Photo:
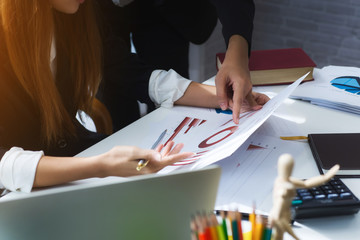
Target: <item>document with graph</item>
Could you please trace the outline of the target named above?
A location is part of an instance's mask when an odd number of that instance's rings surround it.
[[[257,208],[267,211],[270,211],[264,206],[265,201],[270,201],[267,197],[271,195],[273,183],[277,175],[277,162],[280,155],[286,152],[290,154],[296,159],[299,153],[301,153],[307,145],[304,143],[285,141],[275,137],[256,134],[252,136],[239,148],[230,156],[216,163],[222,168],[222,174],[218,191],[216,203],[217,206],[230,205],[236,203],[240,203],[250,207],[255,201]]]
[[[247,112],[240,114],[240,124],[235,124],[232,120],[232,116],[227,112],[214,109],[187,107],[175,107],[169,110],[170,112],[164,117],[160,117],[156,119],[152,123],[154,127],[147,133],[147,137],[144,137],[143,141],[151,141],[150,137],[154,139],[166,129],[166,134],[161,143],[166,144],[170,141],[177,143],[184,143],[183,151],[189,151],[195,153],[192,157],[174,164],[163,169],[160,173],[167,173],[179,168],[192,169],[202,168],[226,157],[230,155],[244,143],[251,134],[263,124],[300,83],[306,76],[305,75],[286,88],[264,105],[262,109],[255,111]]]
[[[291,98],[309,101],[314,104],[330,108],[353,113],[360,114],[360,68],[353,67],[333,66],[328,66],[321,69],[314,69],[314,81],[302,84],[291,94]]]

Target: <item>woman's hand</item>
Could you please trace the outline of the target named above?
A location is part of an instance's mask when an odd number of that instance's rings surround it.
[[[115,147],[108,152],[104,154],[97,156],[102,170],[99,177],[114,176],[120,176],[124,177],[136,175],[143,174],[155,173],[163,168],[176,162],[187,158],[193,155],[193,153],[187,152],[179,153],[183,147],[182,143],[175,145],[173,141],[170,141],[165,147],[161,144],[154,150],[143,149],[133,146],[119,146]],[[140,159],[150,162],[140,171],[135,170]]]
[[[216,92],[218,103],[222,110],[231,109],[233,113],[233,120],[237,125],[239,122],[239,117],[242,107],[244,101],[252,102],[254,101],[252,93],[252,86],[248,64],[248,44],[245,38],[239,35],[233,35],[229,40],[228,49],[227,49],[225,58],[215,78]]]
[[[174,142],[169,142],[165,147],[162,145],[158,146],[156,150],[147,150],[132,146],[118,146],[103,154],[91,157],[56,157],[44,156],[41,158],[37,167],[35,178],[33,186],[36,187],[40,187],[51,186],[66,183],[77,180],[96,177],[119,176],[123,177],[151,173],[157,172],[163,168],[176,162],[188,158],[194,154],[187,152],[179,153],[183,147],[183,144],[176,144],[174,147]],[[149,163],[140,171],[135,170],[140,159],[149,160]]]

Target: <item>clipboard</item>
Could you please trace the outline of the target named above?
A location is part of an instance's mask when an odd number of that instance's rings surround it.
[[[323,174],[327,172],[330,168],[336,164],[340,164],[340,169],[336,176],[340,177],[351,178],[356,178],[360,177],[360,133],[323,133],[319,134],[313,133],[315,134],[308,134],[308,142],[310,146],[311,150],[320,173]]]

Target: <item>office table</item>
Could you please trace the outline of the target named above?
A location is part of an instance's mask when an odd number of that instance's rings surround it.
[[[303,132],[303,134],[314,133],[327,133],[331,132],[335,133],[360,132],[360,116],[358,115],[330,109],[313,105],[307,102],[288,99],[290,100],[282,104],[275,114],[286,116],[297,121],[299,127]],[[358,213],[355,215],[339,216],[322,218],[310,219],[299,221],[306,226],[314,230],[331,239],[357,239],[360,234],[360,214]],[[309,147],[303,152],[300,158],[296,159],[296,166],[301,165],[303,161],[313,166],[308,165],[302,169],[295,168],[294,174],[298,177],[306,178],[319,174],[310,149]],[[342,178],[343,182],[350,188],[357,197],[360,197],[360,178]],[[255,88],[255,90],[262,91],[272,91],[277,92],[281,90],[284,86],[272,86],[270,87],[261,87]]]
[[[360,132],[360,116],[348,113],[316,106],[309,103],[297,100],[287,99],[275,112],[274,114],[297,122],[300,129],[305,136],[309,133],[348,132]],[[170,110],[163,108],[159,108],[126,127],[77,155],[80,156],[93,156],[107,151],[117,145],[134,145],[145,148],[151,148],[142,144],[140,140],[146,134],[147,129],[151,129],[151,124],[154,119],[168,115]],[[311,219],[299,221],[304,225],[330,239],[356,239],[360,234],[360,214],[352,215]],[[319,174],[311,152],[309,147],[305,149],[296,160],[296,166],[293,175],[300,178],[307,178]],[[360,197],[360,179],[356,178],[342,179],[356,196]],[[257,91],[264,92],[272,92],[277,93],[286,86],[268,86],[253,88]],[[86,180],[77,182],[80,183],[92,184],[97,181],[89,181]],[[111,181],[111,178],[96,180],[98,181]],[[209,81],[211,85],[213,79]],[[301,239],[301,230],[299,234]]]
[[[300,129],[304,135],[311,133],[323,133],[360,132],[360,116],[358,115],[316,106],[306,102],[297,100],[287,99],[275,112],[276,115],[297,122]],[[159,108],[123,129],[115,133],[101,142],[79,154],[79,156],[90,156],[104,152],[117,145],[136,145],[140,147],[149,148],[149,146],[140,146],[138,140],[141,139],[147,128],[150,128],[152,119],[164,116],[168,113],[168,109]],[[360,234],[360,214],[321,218],[298,221],[302,224],[330,239],[356,239]],[[296,162],[293,176],[300,178],[307,178],[319,174],[317,167],[309,147],[294,161]],[[356,178],[344,178],[342,179],[355,195],[360,197],[360,179]],[[268,86],[264,87],[255,87],[254,90],[261,92],[271,92],[276,93],[282,90],[286,86]],[[213,78],[206,83],[212,84]],[[271,206],[263,206],[268,209]]]

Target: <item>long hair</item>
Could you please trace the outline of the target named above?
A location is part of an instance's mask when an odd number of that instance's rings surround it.
[[[92,101],[98,88],[101,76],[101,42],[92,0],[86,1],[75,14],[66,14],[58,12],[52,8],[48,0],[0,0],[0,21],[11,69],[16,79],[32,99],[39,112],[43,140],[48,144],[61,137],[69,135],[75,135],[74,116],[77,110],[90,110]],[[56,74],[54,79],[50,66],[51,43],[55,39],[56,45]],[[60,91],[59,86],[63,86],[64,91]]]

